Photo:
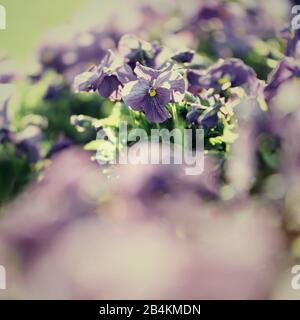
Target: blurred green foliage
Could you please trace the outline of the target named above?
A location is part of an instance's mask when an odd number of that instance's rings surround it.
[[[84,115],[95,118],[102,118],[107,115],[106,111],[101,107],[104,99],[97,94],[74,94],[69,86],[65,84],[63,78],[53,73],[49,73],[33,85],[30,80],[26,82],[22,81],[17,88],[15,96],[10,106],[13,113],[13,126],[17,132],[24,129],[29,125],[36,125],[42,128],[44,145],[48,150],[55,143],[60,136],[68,138],[75,143],[83,144],[95,138],[96,132],[94,128],[87,128],[84,130],[78,131],[74,125],[70,120],[73,115]]]
[[[7,201],[11,199],[12,196],[21,191],[24,186],[34,177],[34,172],[32,169],[32,165],[28,161],[27,156],[21,156],[16,153],[16,146],[12,144],[8,143],[9,144],[0,144],[0,149],[0,204]]]
[[[20,62],[26,61],[33,49],[39,42],[44,32],[50,28],[67,22],[68,20],[80,7],[80,6],[87,1],[81,0],[19,0],[1,0],[1,4],[6,8],[7,16],[7,29],[4,31],[0,31],[0,49],[4,50],[8,55],[10,57]]]

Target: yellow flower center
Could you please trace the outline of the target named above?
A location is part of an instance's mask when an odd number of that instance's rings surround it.
[[[154,88],[150,88],[149,93],[150,96],[153,97],[157,95],[155,94],[157,94],[155,89]]]

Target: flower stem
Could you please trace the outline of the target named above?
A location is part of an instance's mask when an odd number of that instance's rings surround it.
[[[172,114],[174,126],[176,128],[178,125],[178,118],[176,106],[175,104],[172,104],[171,108],[172,110]]]

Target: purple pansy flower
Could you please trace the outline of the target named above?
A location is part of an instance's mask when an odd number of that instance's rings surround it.
[[[189,122],[194,124],[198,127],[203,127],[201,128],[207,129],[212,128],[216,126],[219,120],[218,113],[222,105],[218,102],[215,106],[207,108],[203,108],[201,105],[197,105],[197,104],[193,105],[193,110],[188,113],[187,115],[187,119]]]
[[[125,62],[134,70],[137,62],[152,68],[158,67],[158,63],[157,59],[159,55],[163,50],[157,41],[151,43],[138,39],[135,35],[131,34],[125,34],[120,40],[118,45],[118,49],[120,53],[124,58]]]
[[[98,90],[99,94],[104,97],[108,98],[113,101],[120,100],[121,96],[121,91],[123,84],[135,79],[130,67],[117,58],[110,49],[98,67],[95,67],[88,71],[78,75],[75,79],[74,84],[74,88],[76,92],[83,91],[94,91]]]
[[[199,4],[199,8],[190,18],[189,15],[184,26],[180,31],[189,32],[195,39],[194,43],[200,40],[199,45],[204,48],[208,47],[211,53],[217,57],[243,56],[248,54],[249,50],[253,50],[254,38],[268,39],[275,36],[275,26],[272,17],[263,6],[252,5],[251,1],[236,1],[233,6],[231,1],[224,1],[204,0]]]
[[[122,97],[125,104],[138,111],[144,111],[147,118],[152,122],[159,123],[164,121],[171,117],[165,106],[169,103],[174,102],[179,102],[183,99],[185,91],[185,82],[182,76],[168,67],[162,70],[156,70],[149,68],[137,63],[136,67],[134,71],[137,77],[137,81],[132,81],[126,84],[123,89]]]
[[[110,50],[107,55],[106,55],[101,63],[98,68],[99,77],[97,81],[97,88],[100,94],[105,97],[109,98],[112,100],[119,100],[121,97],[121,92],[122,84],[118,77],[117,70],[120,66],[114,65],[115,61],[114,58],[114,54]]]
[[[248,90],[251,95],[255,95],[258,91],[260,87],[259,81],[254,70],[246,65],[239,59],[232,58],[225,60],[221,60],[207,70],[207,72],[199,71],[190,71],[188,74],[188,79],[191,90],[191,92],[195,92],[195,90],[208,89],[213,88],[218,91],[222,90],[223,81],[227,81],[231,83],[231,87],[245,86]]]

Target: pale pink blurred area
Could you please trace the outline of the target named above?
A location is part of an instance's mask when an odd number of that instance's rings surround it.
[[[179,166],[148,165],[120,165],[114,177],[102,173],[102,168],[90,160],[90,154],[75,148],[71,148],[56,155],[42,177],[7,207],[0,221],[1,238],[0,256],[8,271],[9,289],[4,293],[6,298],[35,299],[255,299],[270,298],[277,278],[286,267],[287,255],[287,241],[282,230],[282,218],[274,208],[258,201],[245,199],[222,201],[215,196],[218,189],[215,177],[216,165],[205,160],[205,174],[201,176],[185,176]]]
[[[183,243],[170,234],[164,227],[153,224],[137,224],[133,223],[120,225],[101,224],[96,218],[73,226],[60,236],[53,247],[36,261],[25,280],[25,285],[31,297],[70,299],[158,299],[169,297],[175,297],[181,287],[189,260],[188,252]]]
[[[116,194],[111,200],[95,201],[105,194],[104,179],[99,172],[99,168],[87,163],[87,157],[76,149],[59,154],[48,169],[42,181],[48,188],[38,189],[39,183],[9,206],[10,214],[1,222],[1,235],[6,245],[9,270],[13,270],[13,277],[8,279],[14,284],[8,294],[14,298],[45,299],[259,299],[271,297],[273,286],[280,272],[284,270],[287,259],[286,248],[287,242],[281,228],[281,218],[273,208],[253,201],[207,203],[202,197],[181,191],[176,197],[158,197],[152,194],[152,205],[141,200],[142,194],[134,193],[127,200]],[[128,168],[143,177],[150,173],[143,167]],[[85,175],[92,175],[95,183],[87,189],[84,179]],[[137,181],[127,178],[127,189]],[[151,216],[152,208],[160,214]],[[61,181],[59,188],[56,181]]]
[[[232,212],[223,216],[220,208],[215,208],[206,212],[199,207],[181,201],[181,205],[169,204],[169,219],[164,221],[138,222],[130,221],[122,224],[108,223],[92,217],[82,222],[73,224],[57,237],[51,248],[40,255],[24,278],[24,285],[30,298],[89,299],[257,299],[268,298],[272,291],[274,281],[285,264],[281,263],[286,260],[284,237],[280,230],[279,221],[272,211],[247,204],[236,208],[231,208]],[[189,208],[189,214],[185,214]]]
[[[194,267],[197,271],[197,280],[192,279],[193,284],[196,280],[200,289],[197,295],[197,299],[267,299],[272,291],[273,283],[281,269],[285,266],[286,256],[286,243],[280,227],[280,221],[275,213],[259,204],[251,203],[245,203],[227,207],[222,205],[212,215],[198,215],[199,223],[193,244],[196,260]]]

